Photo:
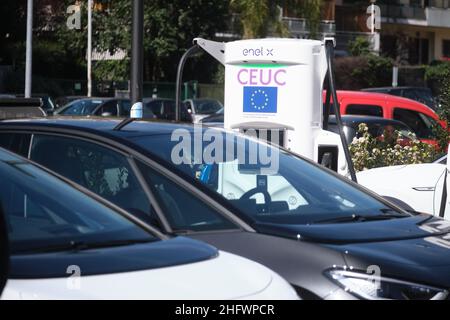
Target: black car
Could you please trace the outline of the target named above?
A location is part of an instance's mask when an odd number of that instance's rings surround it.
[[[54,113],[55,115],[76,116],[104,116],[108,117],[113,116],[130,116],[131,103],[130,99],[120,98],[97,97],[95,98],[87,98],[77,99],[70,102],[64,106],[58,109]],[[150,116],[153,117],[152,113]]]
[[[58,109],[62,107],[75,100],[83,99],[85,98],[89,98],[86,96],[79,95],[76,95],[72,96],[62,96],[55,98],[55,107]]]
[[[144,113],[147,108],[153,113],[157,119],[173,121],[177,118],[175,113],[176,109],[176,104],[175,100],[171,99],[161,98],[143,98],[144,109]],[[191,123],[193,122],[193,117],[188,111],[187,107],[185,103],[180,103],[180,122],[184,122]]]
[[[377,138],[383,136],[387,131],[390,133],[397,131],[402,139],[409,140],[416,138],[416,137],[412,129],[402,122],[396,120],[370,116],[344,115],[340,118],[342,118],[343,129],[348,143],[351,144],[354,138],[359,138],[358,128],[360,124],[365,123],[371,136]],[[328,130],[338,134],[339,132],[335,116],[330,116]]]
[[[55,106],[55,105],[52,99],[49,95],[44,93],[45,94],[33,94],[32,93],[31,98],[40,98],[42,101],[42,108],[46,113],[50,113],[54,111],[56,109]],[[25,97],[24,94],[16,94],[17,99],[18,98],[22,98],[23,99]]]
[[[189,125],[136,121],[121,128],[119,120],[107,119],[61,119],[4,121],[0,123],[0,145],[32,159],[109,200],[167,234],[183,235],[209,243],[220,249],[240,255],[261,263],[282,275],[293,285],[302,298],[343,299],[448,299],[450,286],[450,222],[425,214],[407,212],[345,178],[306,159],[245,136],[210,128],[199,129]],[[111,189],[109,181],[115,181],[116,188]],[[254,157],[255,149],[260,157]]]
[[[436,100],[430,88],[424,87],[410,87],[404,86],[402,87],[391,87],[369,88],[363,89],[360,91],[383,93],[403,97],[417,101],[426,105],[434,110],[437,108]]]

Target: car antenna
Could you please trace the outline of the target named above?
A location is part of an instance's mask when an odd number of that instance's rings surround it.
[[[115,131],[119,131],[126,126],[134,121],[138,119],[142,119],[143,117],[143,103],[141,102],[138,102],[134,103],[130,111],[130,117],[123,120],[116,126],[112,129]]]

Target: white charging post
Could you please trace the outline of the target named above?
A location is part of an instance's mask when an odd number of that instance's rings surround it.
[[[349,173],[340,136],[323,129],[323,103],[322,99],[323,85],[328,68],[325,46],[325,42],[315,40],[295,39],[260,39],[244,40],[222,43],[196,38],[196,43],[225,66],[224,119],[224,127],[245,133],[250,129],[257,134],[261,131],[278,132],[278,141],[272,141],[294,152],[327,166],[344,175]]]

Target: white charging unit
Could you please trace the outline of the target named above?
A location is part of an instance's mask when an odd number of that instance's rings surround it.
[[[323,164],[344,175],[348,175],[348,169],[341,140],[339,135],[323,129],[323,103],[322,94],[324,81],[328,68],[324,41],[301,39],[276,38],[241,40],[223,43],[197,38],[195,43],[225,66],[224,113],[224,127],[245,133],[250,129],[259,136],[261,131],[265,131],[264,137],[272,138],[272,141],[291,151]],[[278,142],[273,140],[276,135]]]

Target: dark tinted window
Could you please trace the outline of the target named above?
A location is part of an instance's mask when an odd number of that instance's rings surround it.
[[[195,113],[198,114],[211,114],[215,113],[221,109],[223,107],[219,101],[211,99],[200,99],[198,100],[194,100],[195,109]]]
[[[442,45],[443,43],[443,56],[447,58],[450,58],[450,40],[443,40]]]
[[[157,198],[169,222],[174,230],[191,230],[195,231],[212,230],[237,229],[235,225],[218,213],[209,206],[185,190],[169,179],[143,164],[138,164],[145,179]]]
[[[101,106],[96,113],[96,114],[100,116],[104,114],[109,114],[112,116],[117,116],[118,114],[118,101],[116,100],[111,100],[106,102],[102,105]]]
[[[4,148],[25,157],[28,157],[29,146],[30,142],[31,136],[30,134],[18,133],[0,133],[0,147]]]
[[[87,100],[76,100],[72,102],[66,107],[65,106],[64,110],[58,112],[58,114],[65,115],[88,115],[93,113],[97,106],[99,106],[102,102],[103,104],[103,100],[89,100],[85,99]]]
[[[68,246],[72,243],[93,243],[140,239],[152,239],[153,237],[136,226],[118,213],[96,201],[46,172],[24,161],[14,157],[8,158],[2,157],[0,164],[0,201],[6,214],[9,237],[13,253],[24,252],[30,252],[34,250],[48,249]]]
[[[346,114],[361,115],[383,117],[383,110],[381,106],[372,105],[360,104],[351,104],[347,106],[346,110]]]
[[[148,222],[156,224],[156,219],[147,197],[130,166],[125,156],[99,145],[81,140],[62,137],[57,137],[42,135],[35,135],[31,152],[31,159],[66,177],[108,200],[122,208],[140,217]]]
[[[171,121],[175,120],[175,101],[171,100],[157,100],[151,101],[146,103],[146,107],[151,109],[153,113],[158,119],[167,120],[171,120]],[[183,122],[192,122],[192,117],[187,110],[186,105],[182,102],[180,112],[180,120]]]
[[[120,103],[121,108],[120,109],[120,115],[123,116],[127,116],[127,118],[130,114],[131,108],[131,101],[129,100],[121,100]]]
[[[433,131],[433,127],[436,123],[433,119],[419,112],[414,111],[406,109],[398,108],[394,108],[394,119],[403,122],[412,129],[419,139],[434,139]]]

